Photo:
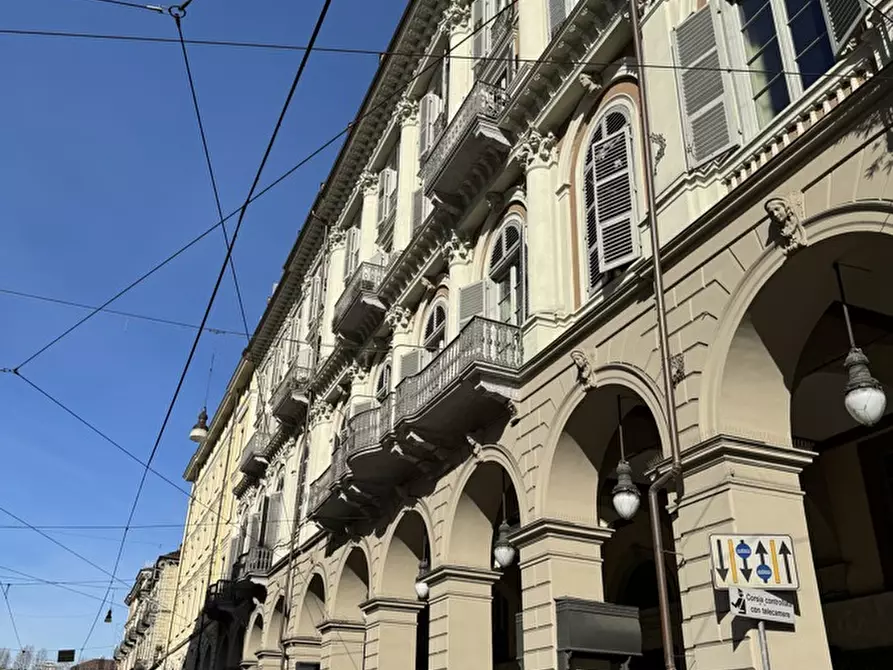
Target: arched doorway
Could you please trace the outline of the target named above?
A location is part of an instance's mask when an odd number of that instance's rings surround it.
[[[516,559],[501,566],[496,558],[495,545],[518,529],[520,522],[519,502],[513,482],[504,467],[496,461],[485,461],[477,466],[465,484],[456,505],[449,548],[449,560],[462,566],[492,572],[490,617],[490,661],[494,670],[520,670],[522,657],[521,640],[521,571]]]
[[[414,585],[422,569],[423,560],[430,566],[431,560],[431,552],[429,531],[423,518],[416,510],[410,509],[405,511],[400,518],[394,530],[384,558],[382,578],[382,593],[386,596],[393,596],[410,602],[418,598]],[[429,609],[426,601],[422,601],[416,615],[415,648],[413,655],[415,660],[415,670],[427,670],[429,653]]]
[[[800,473],[808,544],[803,540],[799,563],[812,559],[818,590],[818,597],[834,670],[893,668],[893,627],[879,612],[888,611],[893,604],[893,403],[889,401],[886,414],[872,427],[861,425],[845,409],[844,398],[848,379],[844,361],[850,347],[844,308],[847,303],[855,343],[868,357],[871,375],[882,384],[889,399],[893,390],[893,298],[888,288],[893,280],[893,237],[884,234],[850,233],[825,239],[795,253],[760,287],[734,333],[724,369],[719,419],[735,426],[760,425],[781,442],[813,459]]]
[[[589,584],[574,585],[568,596],[638,608],[642,638],[642,656],[631,658],[628,668],[638,670],[663,670],[664,663],[661,637],[653,538],[647,503],[649,481],[644,474],[662,458],[663,450],[660,430],[653,413],[658,404],[656,393],[650,394],[648,403],[634,388],[650,389],[648,382],[633,371],[618,367],[601,375],[612,381],[587,392],[570,414],[557,437],[542,505],[545,517],[566,520],[583,526],[604,529],[605,537],[601,544],[600,561],[591,561]],[[618,465],[622,459],[628,463],[633,486],[639,492],[639,507],[630,519],[625,519],[614,509],[613,494],[618,482]],[[670,600],[677,669],[686,669],[682,645],[681,612],[678,589],[670,588]],[[676,563],[673,554],[673,533],[667,509],[667,495],[663,493],[659,497],[667,574],[675,575]],[[619,656],[611,660],[617,667],[628,659]]]
[[[327,660],[327,667],[331,670],[352,670],[363,667],[365,636],[365,624],[361,605],[369,599],[369,567],[365,552],[359,547],[353,547],[348,551],[334,590],[331,608],[331,619],[321,626],[323,655]]]
[[[256,664],[257,660],[256,654],[263,649],[264,633],[264,622],[261,614],[257,613],[246,636],[242,659],[243,664],[247,663]]]
[[[313,572],[310,578],[301,603],[295,627],[296,637],[288,651],[289,662],[294,664],[296,670],[319,670],[321,662],[321,639],[320,628],[326,619],[326,593],[323,578],[319,573]]]

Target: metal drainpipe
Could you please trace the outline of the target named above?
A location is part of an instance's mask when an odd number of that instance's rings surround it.
[[[630,0],[630,14],[637,68],[640,103],[639,116],[645,166],[645,178],[651,246],[655,302],[665,400],[665,411],[672,457],[671,469],[653,482],[649,490],[649,504],[659,596],[659,606],[662,640],[666,670],[676,670],[674,654],[666,571],[657,494],[672,480],[681,482],[681,455],[675,406],[675,396],[670,363],[668,332],[658,229],[657,225],[651,136],[638,0]]]

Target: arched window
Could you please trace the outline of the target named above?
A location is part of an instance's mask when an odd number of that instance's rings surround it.
[[[521,325],[526,317],[527,285],[525,266],[526,257],[521,227],[517,221],[509,221],[504,224],[495,237],[491,250],[489,262],[490,266],[489,275],[493,284],[496,318],[501,322]]]
[[[424,348],[433,353],[438,351],[444,347],[445,343],[446,309],[445,302],[442,299],[434,304],[427,318],[424,333]]]
[[[638,218],[636,212],[636,193],[635,188],[631,114],[625,104],[614,104],[594,124],[591,137],[586,149],[584,171],[585,238],[586,245],[588,277],[587,289],[590,294],[602,285],[605,273],[627,264],[639,256]]]
[[[377,378],[375,390],[375,397],[380,403],[384,401],[390,391],[391,383],[391,377],[392,367],[390,361],[386,361],[382,366]]]

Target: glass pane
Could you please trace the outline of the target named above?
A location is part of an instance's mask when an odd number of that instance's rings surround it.
[[[809,87],[831,68],[834,58],[823,13],[818,0],[786,0],[788,9],[789,25],[794,47],[796,60],[804,89]]]
[[[805,52],[797,57],[798,66],[801,73],[801,79],[804,89],[808,88],[826,73],[834,61],[833,55],[827,33],[814,42]]]
[[[771,5],[764,0],[743,0],[740,5],[743,25],[742,32],[744,36],[746,54],[749,61],[771,41],[776,40],[776,33]]]
[[[761,126],[766,124],[777,114],[789,104],[790,100],[787,88],[787,83],[783,76],[779,74],[755,99],[756,109],[759,122]]]

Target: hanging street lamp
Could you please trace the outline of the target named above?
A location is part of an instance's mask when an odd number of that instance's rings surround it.
[[[632,468],[626,459],[621,405],[622,397],[618,393],[617,400],[618,428],[618,438],[620,454],[620,459],[616,468],[617,482],[612,492],[612,500],[615,511],[623,519],[628,521],[634,517],[640,506],[640,491],[631,479]]]
[[[200,443],[204,441],[208,434],[208,428],[207,423],[208,415],[205,407],[204,406],[198,415],[197,422],[190,432],[189,439],[196,443]]]
[[[414,586],[415,592],[419,600],[423,601],[427,600],[430,592],[430,588],[428,584],[425,580],[429,571],[429,564],[427,558],[422,558],[419,564],[419,571]]]

